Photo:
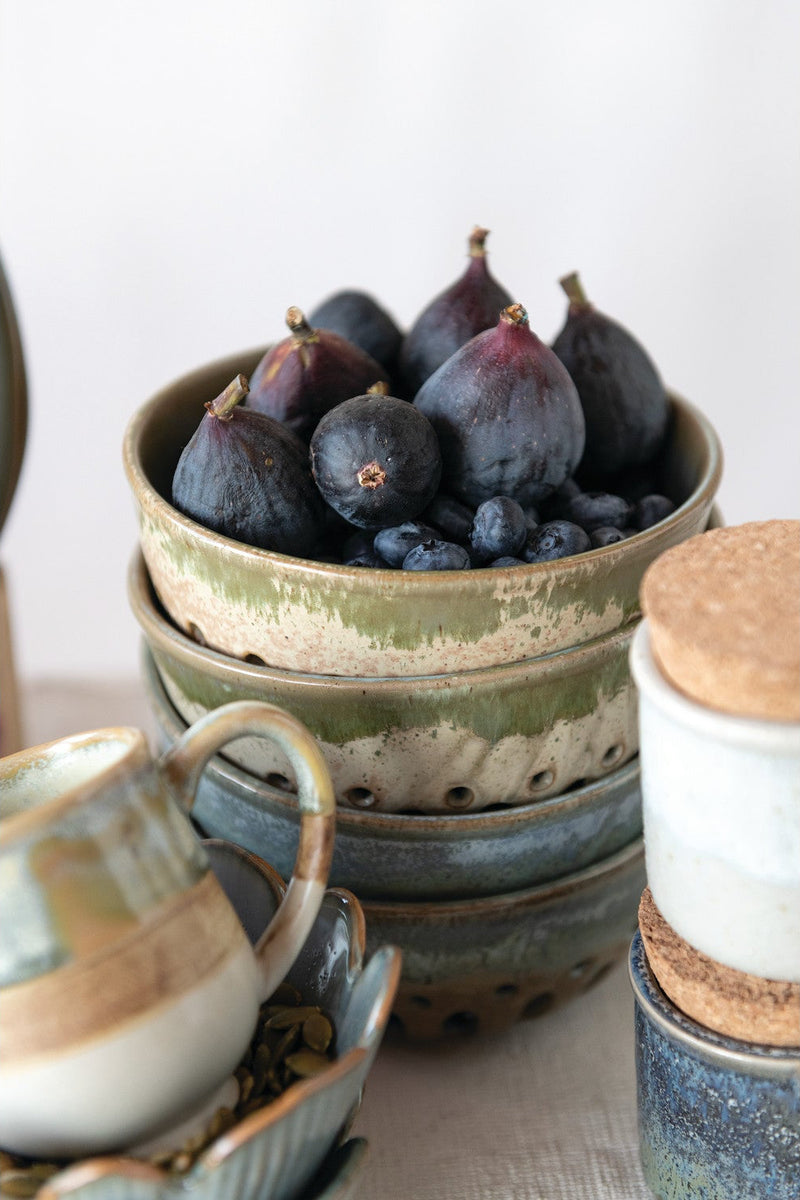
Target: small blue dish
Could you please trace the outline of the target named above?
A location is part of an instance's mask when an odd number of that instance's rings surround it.
[[[688,1018],[665,997],[650,969],[641,937],[637,931],[630,950],[629,970],[636,1003],[635,1026],[635,1052],[641,1162],[645,1179],[657,1200],[797,1200],[800,1195],[800,1048],[777,1048],[739,1041],[714,1033]]]

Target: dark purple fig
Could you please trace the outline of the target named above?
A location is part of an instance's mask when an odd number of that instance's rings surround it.
[[[435,432],[426,417],[410,403],[377,389],[367,394],[351,398],[333,408],[319,422],[310,442],[312,471],[318,488],[327,503],[355,526],[376,529],[399,525],[417,516],[437,493],[441,472],[441,456]]]
[[[443,458],[442,489],[472,507],[500,494],[511,497],[524,507],[543,500],[570,476],[584,449],[584,420],[576,388],[557,356],[529,329],[527,312],[520,303],[504,309],[495,328],[477,335],[442,365],[418,392],[414,403],[431,421],[439,438]]]
[[[476,226],[469,240],[469,263],[461,277],[431,302],[417,318],[403,341],[400,352],[400,376],[406,396],[413,398],[424,382],[456,351],[477,334],[495,325],[500,311],[512,303],[512,297],[489,273],[485,244],[489,231]]]
[[[310,555],[325,529],[325,507],[311,477],[306,445],[277,420],[240,404],[248,391],[246,378],[240,374],[216,399],[204,405],[207,410],[193,436],[183,450],[173,476],[172,499],[176,508],[207,528],[248,545],[301,557]]]
[[[248,407],[274,417],[307,441],[323,414],[347,398],[365,393],[370,386],[385,379],[386,370],[361,349],[334,332],[312,328],[299,308],[289,307],[285,320],[292,334],[269,349],[259,363],[252,377]]]
[[[559,280],[570,302],[564,326],[553,344],[553,349],[569,372],[578,390],[586,422],[586,445],[581,467],[581,479],[600,482],[619,472],[648,462],[660,448],[666,429],[669,413],[669,400],[655,365],[640,343],[620,324],[596,310],[587,299],[576,272]]]
[[[398,355],[403,338],[403,334],[391,315],[368,293],[357,290],[344,290],[336,293],[320,304],[309,314],[308,323],[315,328],[335,332],[357,346],[382,365],[385,371],[392,377],[396,372]]]

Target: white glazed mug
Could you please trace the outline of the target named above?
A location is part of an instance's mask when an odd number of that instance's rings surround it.
[[[647,878],[655,903],[665,919],[690,945],[726,966],[771,980],[800,982],[800,723],[751,719],[714,711],[689,699],[664,678],[652,654],[648,622],[643,619],[633,639],[630,654],[631,671],[638,689],[642,794]]]
[[[179,1120],[208,1101],[238,1063],[253,1033],[259,1006],[282,979],[302,947],[320,908],[332,854],[335,806],[332,784],[320,751],[305,727],[279,708],[261,703],[239,702],[220,707],[196,723],[156,762],[141,731],[128,728],[103,729],[59,740],[0,760],[0,1146],[23,1154],[69,1156],[123,1148]],[[302,818],[294,873],[281,906],[253,950],[187,817],[204,764],[224,743],[244,735],[264,735],[280,745],[295,769]]]

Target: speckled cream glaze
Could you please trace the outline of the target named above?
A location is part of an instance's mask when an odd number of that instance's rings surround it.
[[[721,453],[714,430],[694,408],[673,396],[669,442],[665,456],[666,487],[683,501],[668,520],[622,543],[558,562],[497,570],[419,573],[346,567],[304,560],[249,547],[208,530],[178,512],[170,502],[171,477],[179,455],[203,415],[203,405],[239,372],[250,373],[265,349],[261,347],[200,368],[163,389],[135,414],[125,436],[124,463],[137,506],[141,547],[160,601],[180,628],[237,659],[254,656],[272,667],[328,675],[410,676],[467,670],[527,659],[585,642],[626,624],[639,613],[638,589],[644,570],[660,552],[705,528],[721,473]]]
[[[158,610],[141,557],[136,556],[129,577],[129,596],[171,703],[186,722],[232,699],[265,699],[297,716],[317,739],[332,776],[338,803],[390,811],[475,811],[494,803],[523,803],[561,792],[579,779],[597,779],[606,775],[637,753],[636,697],[627,665],[628,646],[636,623],[572,650],[501,667],[410,679],[375,679],[314,676],[279,671],[244,663],[197,645],[172,626]],[[264,739],[241,739],[226,749],[226,757],[262,779],[275,775],[293,779],[287,763]]]

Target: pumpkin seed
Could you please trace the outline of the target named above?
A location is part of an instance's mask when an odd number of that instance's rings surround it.
[[[316,1076],[331,1064],[326,1056],[310,1049],[305,1048],[286,1056],[286,1064],[294,1074],[303,1078]]]
[[[332,1040],[333,1030],[330,1021],[320,1012],[316,1012],[307,1017],[302,1026],[302,1038],[308,1048],[321,1054],[326,1052]]]
[[[302,1023],[309,1017],[320,1012],[318,1006],[299,1006],[291,1007],[287,1006],[278,1008],[268,1019],[266,1023],[267,1028],[274,1029],[284,1029],[296,1024]]]

